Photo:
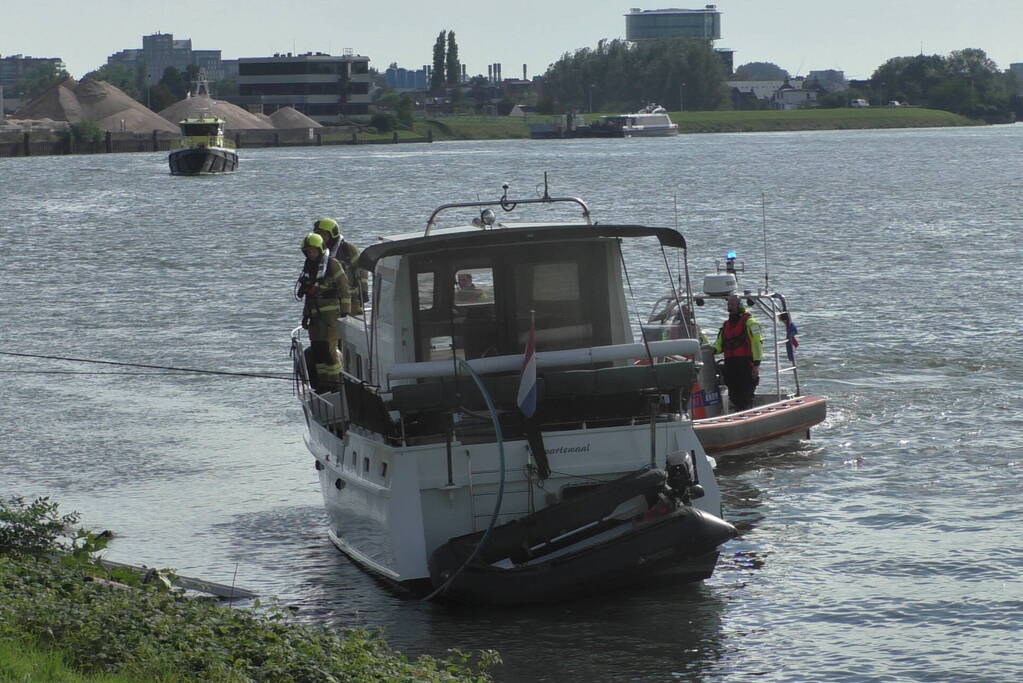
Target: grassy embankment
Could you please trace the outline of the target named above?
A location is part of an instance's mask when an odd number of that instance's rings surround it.
[[[977,121],[945,111],[907,107],[902,108],[828,109],[783,111],[772,110],[752,111],[724,111],[670,112],[671,119],[678,124],[680,133],[774,132],[781,131],[929,127],[984,125]],[[415,131],[400,131],[399,136],[403,138],[424,137],[430,129],[434,140],[469,140],[520,139],[529,137],[528,123],[545,123],[550,117],[532,114],[525,118],[512,117],[457,115],[425,120],[416,120]],[[584,116],[588,122],[605,114],[596,113]],[[373,137],[390,139],[392,133]]]
[[[195,681],[245,682],[250,681],[490,681],[486,668],[500,660],[493,652],[481,653],[478,662],[454,649],[445,660],[426,657],[410,660],[389,648],[379,634],[357,629],[341,631],[294,622],[287,610],[274,608],[232,609],[182,594],[160,580],[145,583],[141,576],[126,570],[107,571],[92,558],[106,544],[104,539],[75,528],[77,515],[58,516],[55,505],[42,498],[31,504],[0,498],[0,681],[174,682]]]

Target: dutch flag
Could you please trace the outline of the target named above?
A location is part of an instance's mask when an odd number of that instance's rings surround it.
[[[525,353],[517,399],[517,403],[521,411],[527,418],[532,417],[536,409],[537,397],[535,346],[535,323],[531,323]]]

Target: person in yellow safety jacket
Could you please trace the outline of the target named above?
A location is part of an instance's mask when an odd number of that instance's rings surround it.
[[[759,384],[759,366],[762,358],[763,346],[760,325],[744,307],[738,296],[730,295],[727,300],[729,317],[720,329],[713,348],[715,354],[724,352],[724,380],[728,390],[732,410],[737,411],[753,408],[755,387]]]
[[[347,278],[339,262],[330,257],[321,236],[315,233],[308,233],[302,243],[302,250],[306,257],[297,295],[304,300],[302,327],[307,329],[310,342],[310,351],[315,368],[316,380],[313,388],[320,393],[338,391],[341,385],[341,363],[338,353],[338,320],[347,316],[350,309],[350,295]]]
[[[340,230],[340,225],[336,220],[329,218],[319,218],[314,223],[314,232],[322,236],[332,258],[337,259],[344,269],[348,279],[348,283],[351,294],[351,313],[361,315],[363,311],[363,304],[368,301],[368,273],[363,269],[354,266],[360,254],[360,250],[354,245],[346,240]]]

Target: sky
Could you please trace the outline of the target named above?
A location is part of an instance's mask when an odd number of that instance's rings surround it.
[[[343,0],[204,0],[49,0],[42,2],[5,2],[0,17],[0,56],[60,57],[76,79],[106,63],[106,57],[123,49],[142,48],[142,35],[160,32],[191,40],[193,49],[221,49],[223,59],[266,56],[278,52],[342,54],[346,48],[371,58],[371,66],[383,72],[391,62],[410,69],[432,62],[432,47],[440,30],[454,30],[461,60],[469,75],[486,74],[488,64],[501,63],[503,77],[521,77],[524,63],[529,77],[540,74],[564,53],[595,46],[600,39],[623,38],[628,9],[701,8],[706,3],[665,0],[647,6],[635,0],[523,0],[502,3],[466,0],[381,0],[377,2],[347,2]],[[722,15],[722,37],[715,46],[735,50],[735,66],[754,61],[774,62],[796,76],[820,69],[842,69],[848,78],[867,78],[890,57],[924,54],[943,54],[962,48],[981,48],[1003,69],[1023,59],[1023,44],[1018,35],[1023,23],[1023,0],[885,0],[722,0],[716,4]]]

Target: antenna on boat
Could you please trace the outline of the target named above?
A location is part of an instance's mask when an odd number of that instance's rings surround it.
[[[763,238],[763,246],[765,266],[764,274],[765,288],[765,292],[769,290],[768,258],[767,247],[766,209],[766,200],[765,193],[762,191],[762,216]]]
[[[684,270],[685,278],[685,290],[687,302],[691,311],[694,303],[688,263],[688,254],[687,245],[682,248],[680,257],[684,268],[679,268],[678,279],[679,277],[679,289],[682,289],[682,275]],[[675,230],[679,232],[679,221],[677,201],[677,187],[673,194]]]

